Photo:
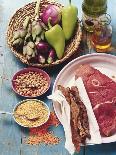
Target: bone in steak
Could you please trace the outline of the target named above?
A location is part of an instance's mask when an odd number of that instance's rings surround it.
[[[95,115],[100,129],[101,135],[105,136],[109,136],[114,134],[115,132],[116,134],[116,83],[111,79],[105,75],[103,74],[98,70],[94,68],[89,65],[83,65],[79,67],[76,72],[76,79],[79,77],[81,77],[83,81],[88,95],[92,105],[93,109]]]

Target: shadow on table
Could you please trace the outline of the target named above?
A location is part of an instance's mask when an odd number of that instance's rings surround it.
[[[95,145],[87,146],[86,151],[86,155],[115,155],[116,153],[116,143],[111,143],[109,144],[105,144]]]

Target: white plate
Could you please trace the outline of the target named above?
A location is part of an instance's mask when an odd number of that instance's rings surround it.
[[[82,56],[78,58],[75,59],[69,63],[61,70],[56,79],[53,87],[53,91],[54,93],[57,88],[57,85],[64,85],[62,86],[67,87],[70,83],[70,82],[75,75],[75,72],[78,67],[79,66],[83,64],[89,64],[95,68],[99,70],[103,73],[107,75],[107,76],[111,78],[115,81],[116,81],[116,78],[113,78],[111,77],[114,76],[116,77],[116,56],[115,56],[108,54],[87,54],[89,55]],[[106,143],[115,142],[116,140],[116,133],[115,135],[108,137],[102,137],[102,143]],[[58,104],[57,104],[53,102],[53,106],[56,114],[58,117],[58,112],[60,108],[59,108]]]

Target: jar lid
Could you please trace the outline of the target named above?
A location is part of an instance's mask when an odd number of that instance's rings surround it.
[[[94,6],[92,3],[92,5],[86,4],[88,3],[83,3],[82,5],[82,9],[85,14],[96,17],[97,16],[99,16],[105,13],[106,13],[107,9],[107,3],[103,5],[99,6],[98,5]]]

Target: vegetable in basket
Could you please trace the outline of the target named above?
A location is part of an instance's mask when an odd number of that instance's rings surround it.
[[[37,52],[35,48],[35,44],[31,41],[26,44],[28,45],[23,46],[23,56],[24,54],[29,61],[30,59],[35,57],[37,54]]]
[[[41,41],[37,43],[39,44],[36,45],[36,47],[38,54],[42,54],[46,56],[47,55],[48,57],[48,52],[50,47],[49,47],[48,43],[44,42],[45,41]]]
[[[42,29],[40,23],[36,21],[33,21],[32,24],[32,33],[33,41],[35,41],[37,36],[41,34],[40,33],[42,32]]]
[[[27,31],[24,29],[18,29],[18,30],[14,32],[12,42],[13,46],[18,45],[19,44],[20,46],[23,42],[23,40],[26,35]]]
[[[28,24],[29,26],[30,18],[28,17],[26,17],[23,23],[23,27],[17,30],[13,33],[13,37],[12,41],[11,41],[13,46],[19,46],[19,47],[23,45],[25,38],[28,32],[27,30]]]
[[[52,48],[49,52],[48,59],[47,60],[48,64],[52,64],[50,63],[54,62],[55,56],[55,52]]]
[[[45,64],[46,60],[44,56],[40,54],[39,54],[37,58],[39,63],[41,64]]]
[[[54,25],[59,23],[61,19],[61,13],[60,8],[55,5],[51,5],[51,4],[47,6],[44,10],[41,16],[42,21],[47,25],[48,23],[49,18],[51,18],[51,25]]]
[[[30,22],[30,17],[26,16],[26,17],[23,23],[23,28],[26,29],[27,29],[28,26]]]
[[[68,40],[72,37],[74,31],[77,21],[78,10],[77,7],[76,7],[72,5],[71,4],[71,0],[69,0],[70,4],[69,6],[63,8],[62,11],[62,27],[65,35],[65,39]]]
[[[62,58],[64,54],[65,42],[65,38],[64,33],[60,25],[56,24],[56,25],[52,27],[50,24],[50,19],[48,23],[50,29],[49,30],[45,32],[45,37],[48,43],[55,49],[57,57],[59,58],[57,59],[61,59]]]

